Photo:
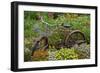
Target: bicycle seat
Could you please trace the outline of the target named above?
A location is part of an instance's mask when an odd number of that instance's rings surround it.
[[[72,25],[62,23],[62,26],[66,28],[70,28],[71,26]]]

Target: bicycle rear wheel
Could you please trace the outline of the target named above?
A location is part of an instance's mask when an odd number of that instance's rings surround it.
[[[85,36],[81,31],[77,30],[74,30],[76,31],[73,31],[70,33],[69,34],[65,39],[65,45],[69,48],[75,45],[76,44],[81,45],[79,44],[85,43],[85,39],[86,41]]]

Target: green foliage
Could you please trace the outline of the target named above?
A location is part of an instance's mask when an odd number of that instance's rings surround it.
[[[61,35],[60,37],[61,34],[57,31],[56,31],[51,35],[53,36],[49,36],[49,44],[53,44],[55,47],[58,42],[59,41],[61,40]]]
[[[89,50],[90,46],[86,44],[82,44],[82,45],[76,47],[68,48],[61,48],[60,50],[56,51],[55,56],[57,60],[66,60],[79,59],[89,59],[90,57],[90,48]]]
[[[56,52],[56,59],[59,60],[67,60],[74,59],[78,59],[78,54],[75,53],[75,49],[73,48],[69,49],[71,48],[61,48],[60,50]]]
[[[89,45],[90,43],[90,28],[89,27],[87,28],[88,27],[83,27],[83,29],[82,30],[85,35],[86,39],[86,41]]]
[[[89,14],[74,14],[74,15],[72,14],[67,15],[67,20],[66,20],[68,24],[72,25],[72,27],[71,28],[72,30],[79,30],[83,32],[85,36],[87,41],[85,42],[90,43],[90,15]],[[76,15],[77,17],[74,17],[74,15]],[[73,15],[73,18],[72,15]]]
[[[25,62],[30,61],[31,61],[31,51],[27,48],[25,48],[24,51],[24,60]]]

